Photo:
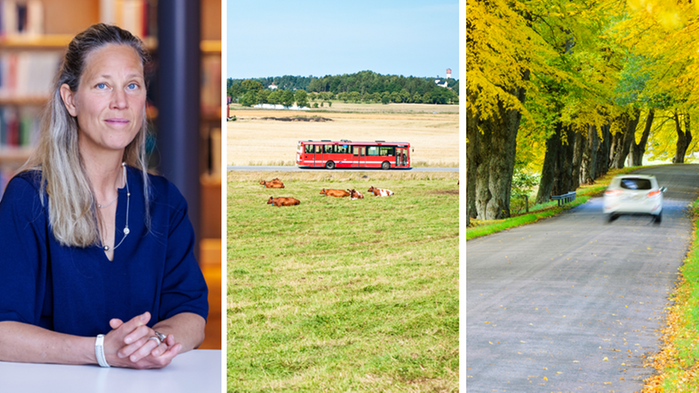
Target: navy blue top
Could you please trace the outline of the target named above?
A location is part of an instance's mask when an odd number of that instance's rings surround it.
[[[128,167],[127,176],[130,191],[129,214],[129,234],[114,252],[113,261],[109,260],[100,246],[82,248],[61,246],[55,238],[49,222],[48,209],[42,205],[39,194],[40,171],[20,173],[10,181],[0,204],[0,321],[16,321],[35,325],[59,332],[81,336],[93,336],[110,332],[109,319],[118,318],[125,322],[146,311],[152,314],[149,326],[183,312],[195,313],[206,319],[208,312],[207,287],[194,255],[194,231],[188,218],[186,201],[174,185],[162,177],[150,175],[151,189],[151,227],[149,231],[144,222],[143,180],[140,171]],[[126,187],[119,190],[116,218],[115,245],[121,241],[125,224],[127,205]]]

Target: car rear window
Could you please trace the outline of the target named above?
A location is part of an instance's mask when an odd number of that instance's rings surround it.
[[[622,189],[639,190],[649,190],[652,188],[651,181],[648,179],[630,178],[621,179],[620,185]]]

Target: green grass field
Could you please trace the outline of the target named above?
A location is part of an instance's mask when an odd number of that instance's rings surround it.
[[[459,199],[456,173],[362,172],[322,172],[309,173],[234,172],[228,173],[227,246],[228,275],[227,310],[228,391],[336,391],[405,392],[458,391],[459,347],[458,257],[459,247]],[[321,188],[355,188],[366,195],[364,200],[326,197],[319,194]],[[301,205],[281,208],[266,204],[270,196],[291,196],[301,200]],[[286,189],[264,189],[258,181],[279,176],[285,183]],[[396,196],[383,198],[370,196],[366,191],[370,185],[393,190]]]

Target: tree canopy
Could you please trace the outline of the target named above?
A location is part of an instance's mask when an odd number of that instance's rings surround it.
[[[279,90],[297,91],[302,90],[310,94],[307,99],[314,100],[319,98],[324,101],[335,99],[351,102],[376,102],[454,104],[458,103],[459,81],[454,79],[415,77],[407,77],[395,75],[383,75],[368,71],[362,71],[358,73],[318,77],[287,76],[250,79],[227,79],[227,94],[235,101],[245,104],[249,103],[248,99],[255,98],[254,103],[270,103],[265,95],[259,96],[260,90],[269,88],[272,84]],[[249,90],[254,90],[254,94],[248,94]],[[435,81],[439,79],[439,86]]]
[[[567,0],[473,1],[468,3],[467,24],[467,129],[468,213],[469,217],[496,218],[509,215],[510,184],[500,178],[511,179],[517,170],[541,175],[538,200],[545,201],[553,194],[567,192],[581,182],[593,181],[610,167],[623,167],[628,159],[638,166],[643,156],[680,162],[692,157],[697,143],[692,137],[692,118],[699,102],[699,65],[698,24],[699,6],[697,2],[669,0]],[[512,146],[498,151],[492,144]]]

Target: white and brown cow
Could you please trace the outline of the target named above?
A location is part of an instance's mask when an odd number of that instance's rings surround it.
[[[388,196],[393,196],[394,194],[393,192],[387,189],[382,189],[371,186],[368,190],[368,192],[373,192],[374,196],[379,196],[383,197]]]
[[[354,189],[350,189],[346,190],[350,193],[350,200],[361,199],[365,198],[364,197],[363,194]]]

